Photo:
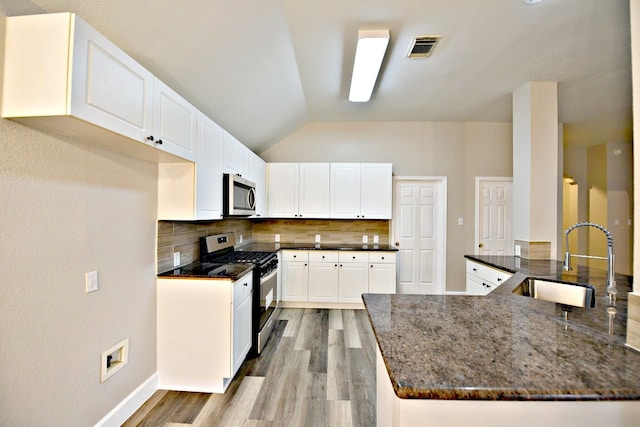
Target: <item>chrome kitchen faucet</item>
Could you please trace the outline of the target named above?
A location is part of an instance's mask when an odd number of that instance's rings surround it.
[[[564,270],[567,271],[572,270],[571,263],[571,257],[579,258],[598,259],[607,260],[607,292],[610,299],[609,305],[615,305],[615,299],[617,291],[615,279],[614,260],[613,238],[610,232],[605,227],[595,223],[587,222],[581,222],[569,227],[565,232],[566,248],[564,263]],[[569,250],[569,233],[573,230],[580,227],[587,227],[587,226],[596,228],[606,234],[608,249],[607,257],[576,254],[571,254]]]

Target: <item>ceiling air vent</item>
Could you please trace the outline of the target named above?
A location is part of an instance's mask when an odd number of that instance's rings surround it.
[[[426,36],[420,36],[414,37],[408,51],[407,56],[409,58],[426,58],[430,56],[441,37],[440,35],[430,35]]]

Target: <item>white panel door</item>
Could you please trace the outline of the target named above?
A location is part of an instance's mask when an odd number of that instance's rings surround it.
[[[477,178],[476,193],[476,215],[477,219],[476,232],[476,243],[475,254],[482,255],[500,255],[513,254],[513,245],[511,229],[512,189],[512,178]]]
[[[394,234],[397,246],[399,250],[397,267],[398,275],[397,285],[399,293],[430,294],[443,294],[445,289],[445,245],[446,223],[445,215],[446,197],[445,190],[446,186],[444,177],[443,178],[412,180],[397,179],[395,186],[395,201]]]

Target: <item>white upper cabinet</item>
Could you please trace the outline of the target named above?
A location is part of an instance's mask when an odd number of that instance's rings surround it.
[[[249,168],[248,179],[256,184],[256,210],[255,217],[265,217],[267,214],[267,187],[266,183],[267,179],[266,174],[266,162],[253,152],[249,152]]]
[[[279,218],[329,218],[329,192],[330,164],[326,163],[268,163],[269,216]]]
[[[150,142],[160,146],[163,150],[195,162],[196,132],[196,118],[198,110],[164,83],[156,78],[154,82],[153,125],[153,132],[147,137]]]
[[[299,179],[299,163],[268,163],[267,167],[268,179],[268,216],[278,218],[292,218],[298,216]]]
[[[330,164],[326,163],[299,163],[299,202],[298,215],[302,218],[329,218],[330,190]]]
[[[392,219],[392,164],[388,163],[361,163],[360,196],[360,212],[361,218],[370,219]]]
[[[197,114],[196,163],[162,163],[158,165],[158,219],[175,220],[213,220],[222,218],[222,188],[223,162],[222,151],[224,130],[218,125],[202,113]]]
[[[111,149],[151,161],[179,161],[170,143],[156,144],[146,139],[153,134],[154,78],[152,74],[72,12],[6,18],[4,75],[3,84],[2,117],[14,119],[36,127],[42,127],[107,145]],[[193,144],[190,150],[178,154],[182,159],[193,160]]]
[[[366,219],[391,219],[392,213],[392,163],[331,163],[331,205],[330,214],[331,218]]]
[[[246,177],[249,172],[249,156],[250,150],[232,135],[225,131],[224,138],[224,173],[237,174]]]

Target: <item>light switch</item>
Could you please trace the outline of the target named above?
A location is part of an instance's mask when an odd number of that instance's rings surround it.
[[[93,292],[98,290],[98,273],[97,271],[93,271],[85,274],[85,292],[88,293]]]
[[[458,225],[463,225],[464,221],[463,222],[463,218],[458,218]]]

